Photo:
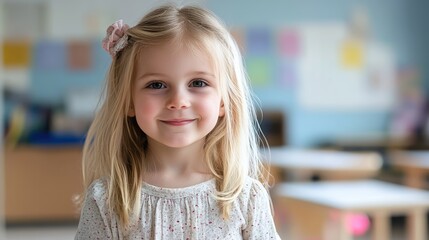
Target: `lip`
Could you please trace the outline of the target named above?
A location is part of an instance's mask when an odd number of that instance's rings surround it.
[[[169,120],[161,120],[161,122],[162,122],[169,125],[176,126],[181,126],[186,125],[193,122],[194,121],[196,120],[194,119],[173,119]]]

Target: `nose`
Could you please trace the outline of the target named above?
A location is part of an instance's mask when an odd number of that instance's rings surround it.
[[[185,90],[181,89],[176,89],[171,91],[168,102],[167,103],[167,108],[171,110],[175,110],[184,109],[188,108],[190,105],[190,101],[188,93]]]

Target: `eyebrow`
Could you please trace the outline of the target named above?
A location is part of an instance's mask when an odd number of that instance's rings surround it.
[[[149,72],[149,73],[145,73],[138,77],[137,80],[146,79],[144,78],[153,77],[167,77],[169,76],[161,73],[159,73],[153,72],[155,73]],[[187,76],[203,75],[215,78],[216,76],[213,74],[209,72],[201,71],[194,71],[187,74]]]
[[[166,75],[159,73],[146,73],[142,75],[137,78],[137,80],[139,80],[149,77],[166,77]]]
[[[188,75],[204,75],[209,76],[215,78],[213,77],[217,77],[215,75],[209,72],[199,71],[195,71],[193,72],[192,72]]]

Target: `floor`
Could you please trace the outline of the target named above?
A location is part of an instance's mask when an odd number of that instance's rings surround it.
[[[11,227],[6,229],[6,240],[73,240],[75,235],[76,229],[76,225],[66,225],[64,226],[22,226],[16,227],[18,226]]]

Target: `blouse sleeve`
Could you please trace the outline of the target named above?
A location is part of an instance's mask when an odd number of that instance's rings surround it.
[[[110,223],[107,212],[105,212],[104,204],[105,200],[105,193],[102,181],[97,181],[89,187],[82,207],[81,214],[76,235],[74,240],[89,239],[112,239],[112,235]]]
[[[251,188],[249,193],[249,197],[247,209],[247,223],[244,229],[242,229],[242,233],[243,239],[249,240],[264,239],[274,239],[276,240],[280,238],[276,230],[272,214],[271,213],[271,205],[270,198],[267,192],[259,181],[253,180],[254,181]]]

